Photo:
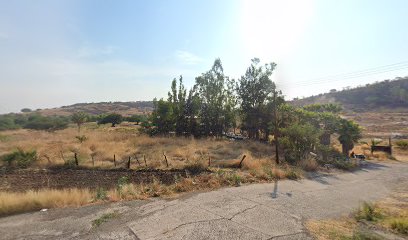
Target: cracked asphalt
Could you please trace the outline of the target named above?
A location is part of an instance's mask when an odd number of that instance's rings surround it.
[[[305,220],[330,218],[348,214],[358,207],[362,201],[374,201],[385,197],[391,193],[395,187],[408,183],[408,164],[396,163],[369,163],[362,169],[351,173],[331,174],[316,174],[312,178],[295,181],[286,180],[267,184],[256,184],[230,188],[225,188],[210,192],[188,194],[177,199],[168,200],[160,199],[114,203],[110,204],[87,206],[79,208],[53,209],[43,212],[30,213],[0,218],[0,239],[7,239],[312,239],[304,227]],[[97,227],[92,227],[92,221],[100,217],[104,214],[116,212],[116,217],[111,219]]]

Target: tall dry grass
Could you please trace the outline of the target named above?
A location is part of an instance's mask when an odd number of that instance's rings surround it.
[[[10,152],[17,148],[25,150],[37,149],[38,157],[37,166],[42,167],[53,165],[61,165],[72,161],[76,152],[81,166],[93,166],[105,168],[112,168],[114,155],[119,166],[125,166],[128,158],[132,157],[132,168],[139,167],[138,161],[143,168],[145,158],[149,167],[158,168],[167,168],[164,158],[165,153],[171,168],[182,167],[197,161],[207,162],[209,157],[214,162],[225,160],[240,160],[245,153],[250,153],[254,159],[263,159],[273,154],[273,149],[270,145],[257,142],[245,142],[224,140],[165,137],[151,137],[143,134],[139,134],[137,126],[120,126],[113,128],[106,126],[98,126],[94,123],[89,123],[84,126],[79,134],[75,126],[60,131],[50,132],[21,129],[1,132],[5,139],[0,146],[0,155]],[[77,135],[85,135],[88,139],[82,143],[77,140]]]
[[[87,189],[77,189],[57,190],[43,189],[45,190],[33,191],[28,191],[24,193],[0,192],[0,216],[8,215],[25,212],[51,208],[74,207],[78,207],[86,204],[92,202],[93,194]]]

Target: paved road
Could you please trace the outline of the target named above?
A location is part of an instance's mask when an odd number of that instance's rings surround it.
[[[45,212],[38,212],[0,218],[0,239],[311,239],[304,227],[305,220],[334,217],[350,213],[354,209],[364,200],[374,200],[386,197],[397,185],[408,184],[408,164],[396,163],[370,164],[363,169],[352,173],[346,173],[334,175],[319,175],[312,179],[297,181],[281,181],[269,184],[257,184],[233,188],[226,188],[216,191],[189,195],[178,199],[168,200],[156,199],[148,201],[137,201],[84,207],[76,209],[56,209]],[[104,214],[117,211],[118,216],[95,228],[92,228],[92,220],[97,219]]]

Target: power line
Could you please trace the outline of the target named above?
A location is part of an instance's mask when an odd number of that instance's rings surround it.
[[[342,74],[333,75],[328,77],[326,77],[314,78],[307,81],[305,81],[294,83],[297,86],[303,86],[319,84],[328,83],[339,81],[347,80],[348,79],[357,78],[374,75],[390,72],[401,70],[408,69],[408,62],[399,62],[401,63],[392,64],[374,68],[358,71]],[[279,84],[282,85],[286,86],[290,85],[288,84],[282,83],[284,84]]]

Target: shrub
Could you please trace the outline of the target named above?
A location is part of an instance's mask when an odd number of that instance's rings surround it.
[[[96,195],[96,200],[107,200],[107,192],[104,188],[100,187],[101,188],[97,188]]]
[[[1,158],[2,161],[7,162],[8,165],[11,166],[15,163],[17,167],[21,168],[25,168],[31,165],[37,158],[37,154],[35,150],[31,151],[25,151],[20,148],[9,154],[3,155]]]
[[[69,120],[65,117],[56,116],[52,117],[48,117],[36,114],[29,116],[27,122],[23,127],[27,129],[42,130],[51,130],[51,131],[64,129],[68,126]]]
[[[381,218],[382,218],[382,216],[378,209],[373,204],[366,202],[365,201],[357,212],[355,217],[356,217],[357,220],[376,221]]]
[[[374,232],[372,232],[359,230],[355,232],[352,237],[352,240],[383,240],[384,238],[380,235]]]
[[[394,143],[400,148],[405,150],[408,149],[408,140],[399,140]]]
[[[406,218],[400,218],[392,220],[391,225],[390,223],[391,228],[402,234],[407,235],[408,235],[408,219]]]

